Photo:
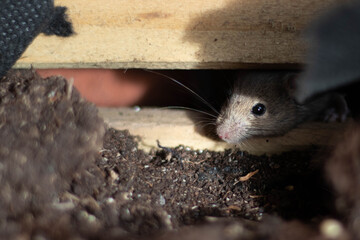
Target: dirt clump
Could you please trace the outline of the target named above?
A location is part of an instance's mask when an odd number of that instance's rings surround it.
[[[233,150],[218,152],[203,150],[194,151],[186,147],[168,148],[161,146],[148,154],[138,149],[136,137],[130,135],[128,131],[120,131],[105,127],[103,121],[98,117],[96,107],[82,99],[74,88],[60,76],[42,79],[32,71],[11,71],[0,83],[0,239],[7,239],[306,239],[350,239],[354,236],[360,236],[356,232],[359,201],[357,192],[352,193],[352,183],[356,183],[359,170],[357,155],[351,153],[356,147],[352,147],[330,157],[318,162],[312,161],[321,155],[318,149],[314,148],[299,152],[290,152],[272,156],[254,156],[244,152]],[[340,159],[347,153],[346,167],[342,165]],[[348,141],[358,146],[357,142],[352,137]],[[335,233],[327,229],[338,229]]]

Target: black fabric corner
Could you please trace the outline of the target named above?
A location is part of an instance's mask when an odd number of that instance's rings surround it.
[[[54,7],[54,3],[53,0],[15,0],[0,0],[0,78],[6,74],[6,73],[13,65],[34,39],[40,32],[44,32],[49,35],[54,34],[60,36],[70,36],[73,32],[71,21],[68,21],[65,13],[66,9],[65,7]]]
[[[67,15],[66,14],[66,7],[55,7],[54,13],[47,27],[43,31],[44,34],[49,35],[55,35],[65,37],[72,35],[74,33],[72,24],[68,19]]]

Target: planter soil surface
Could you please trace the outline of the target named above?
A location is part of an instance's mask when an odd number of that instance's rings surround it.
[[[11,71],[0,83],[0,239],[250,239],[350,239],[359,237],[360,175],[359,156],[360,131],[355,131],[349,138],[352,142],[338,147],[345,151],[332,154],[333,149],[310,148],[304,151],[290,152],[272,156],[252,156],[245,152],[230,150],[219,152],[204,150],[194,151],[183,146],[169,149],[159,144],[159,148],[147,154],[137,148],[137,138],[127,132],[107,128],[97,113],[96,107],[81,98],[77,90],[61,77],[41,78],[31,70]]]

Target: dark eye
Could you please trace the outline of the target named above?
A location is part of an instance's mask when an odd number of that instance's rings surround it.
[[[266,112],[266,108],[264,104],[259,103],[255,105],[254,105],[251,112],[255,115],[257,116],[261,116],[262,115]]]

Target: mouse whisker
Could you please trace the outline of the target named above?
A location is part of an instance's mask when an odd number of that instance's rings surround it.
[[[143,69],[144,71],[159,75],[160,76],[164,77],[174,82],[187,90],[195,96],[203,103],[208,107],[215,113],[218,115],[219,115],[219,112],[207,101],[193,90],[185,85],[179,81],[173,78],[162,73],[146,69]]]
[[[257,131],[260,131],[258,130],[263,131],[273,131],[273,130],[270,126],[269,128],[259,127],[252,127],[247,129]]]
[[[216,124],[214,123],[215,122],[207,119],[203,120],[196,120],[194,123],[195,126],[198,127],[205,129],[205,127],[210,126],[216,126]]]
[[[198,119],[194,119],[196,124],[199,123],[205,123],[210,124],[216,126],[216,123],[211,119],[204,118],[200,118]]]
[[[207,126],[213,125],[215,125],[209,122],[197,122],[196,121],[195,126],[198,126],[203,128]]]
[[[240,141],[242,142],[238,145],[241,145],[246,148],[251,148],[252,147],[250,143],[246,137],[243,141]]]
[[[208,116],[209,116],[215,119],[217,118],[217,116],[213,114],[200,110],[199,110],[192,108],[180,106],[166,106],[168,107],[163,107],[160,109],[180,109],[192,111],[207,115]]]
[[[207,121],[213,123],[215,126],[216,124],[213,117],[210,117],[206,115],[202,116],[195,116],[191,118],[196,121],[201,120]]]
[[[211,121],[205,120],[203,121],[198,121],[194,122],[196,126],[201,126],[201,124],[203,124],[207,126],[216,126],[216,124]]]

